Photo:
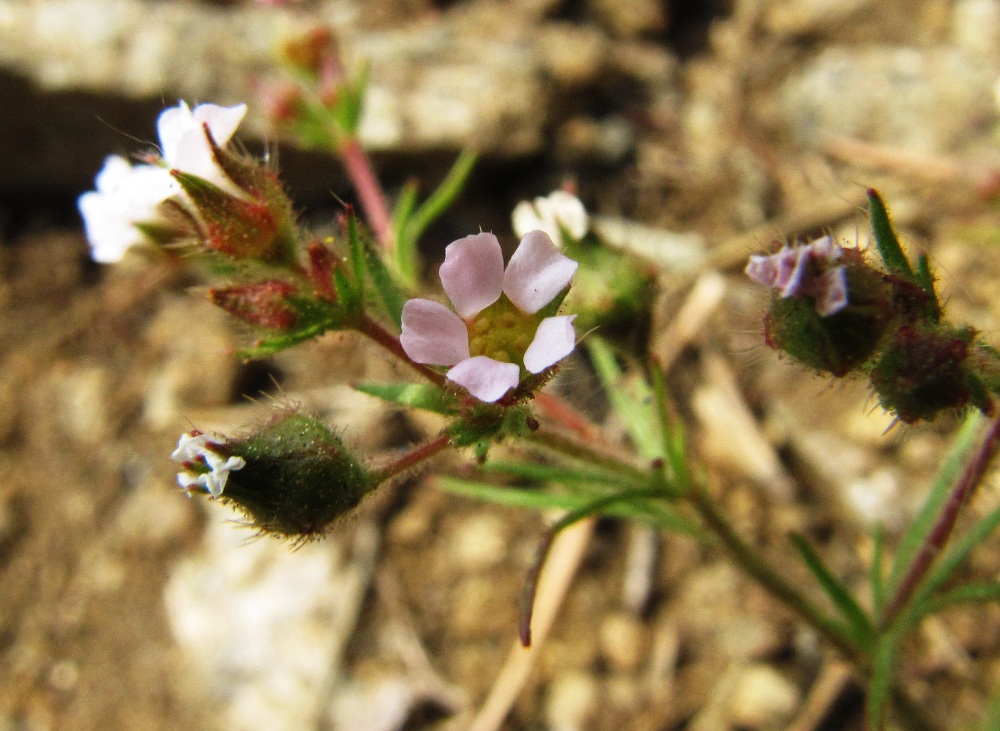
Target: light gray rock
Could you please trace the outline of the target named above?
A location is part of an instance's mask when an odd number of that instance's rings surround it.
[[[991,101],[991,87],[998,74],[995,63],[954,46],[942,46],[926,49],[906,47],[883,48],[829,47],[802,69],[789,77],[775,98],[772,113],[798,143],[807,146],[819,144],[828,135],[846,136],[870,142],[927,152],[951,151],[967,142],[978,126],[994,117]]]

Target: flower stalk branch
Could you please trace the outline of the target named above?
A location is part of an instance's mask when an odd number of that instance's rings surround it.
[[[404,362],[434,384],[442,388],[446,388],[446,380],[444,376],[426,365],[416,362],[410,358],[403,349],[398,338],[393,335],[369,315],[364,314],[356,326],[357,331],[366,336]]]
[[[405,453],[389,464],[374,472],[374,480],[376,484],[380,484],[412,469],[451,446],[451,441],[449,436],[446,432],[439,435],[432,440]]]
[[[382,247],[388,253],[395,250],[395,241],[391,215],[385,194],[374,172],[371,160],[356,137],[350,136],[342,139],[336,148],[358,195],[361,206],[370,225]]]

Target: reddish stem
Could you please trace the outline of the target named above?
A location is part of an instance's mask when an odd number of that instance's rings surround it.
[[[956,482],[939,516],[894,594],[883,616],[881,623],[882,627],[888,627],[911,598],[928,571],[937,555],[947,542],[954,528],[961,508],[979,483],[986,471],[1000,441],[1000,418],[993,420],[982,441]]]
[[[447,383],[443,375],[423,364],[417,363],[410,359],[403,349],[397,337],[393,335],[365,313],[356,327],[358,331],[371,339],[417,371],[430,381],[441,388],[445,388]]]
[[[356,137],[347,137],[340,142],[337,150],[346,168],[348,174],[357,193],[368,222],[382,246],[387,252],[393,250],[395,245],[391,217],[385,195],[375,173],[369,157]]]
[[[376,483],[381,483],[391,478],[401,474],[443,451],[450,446],[450,438],[446,431],[434,439],[407,452],[385,467],[376,472]]]

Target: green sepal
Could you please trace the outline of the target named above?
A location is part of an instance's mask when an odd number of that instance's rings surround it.
[[[311,298],[293,296],[288,298],[289,303],[297,312],[297,319],[293,329],[276,336],[262,339],[250,347],[237,352],[237,357],[248,360],[268,356],[314,338],[327,331],[350,329],[359,314],[345,302],[331,303]]]
[[[464,417],[453,422],[447,429],[452,444],[459,447],[488,444],[508,436],[522,436],[531,432],[534,421],[529,408],[523,405],[505,407],[500,405],[483,403],[472,407]],[[477,447],[477,456],[484,456],[481,452],[481,447]]]
[[[430,411],[444,415],[453,415],[459,413],[459,403],[456,397],[433,384],[357,384],[352,387],[358,391],[407,408],[415,408]]]
[[[298,540],[307,540],[321,535],[331,523],[353,510],[376,485],[375,477],[350,452],[335,433],[316,419],[287,409],[273,416],[268,424],[245,438],[227,441],[227,454],[244,458],[245,466],[231,473],[221,497],[224,502],[234,504],[251,519],[251,525],[262,532]]]
[[[869,201],[870,221],[878,252],[887,270],[892,274],[903,276],[911,281],[919,282],[910,264],[903,251],[893,227],[888,211],[883,200],[878,192],[870,188],[866,191]]]
[[[402,286],[395,279],[392,273],[386,266],[379,253],[366,239],[363,243],[366,263],[371,280],[390,318],[397,329],[401,329],[402,311],[408,297]]]

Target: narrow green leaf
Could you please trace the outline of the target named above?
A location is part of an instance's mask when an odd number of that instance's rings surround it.
[[[867,701],[867,716],[868,728],[875,729],[882,728],[882,722],[884,717],[886,704],[890,697],[893,685],[893,672],[898,645],[899,635],[895,632],[888,632],[878,638],[875,647],[872,677],[870,682]]]
[[[657,408],[663,453],[670,468],[670,472],[676,485],[678,494],[683,494],[691,490],[692,480],[688,464],[683,425],[679,423],[674,424],[671,420],[664,373],[661,365],[654,359],[649,366],[653,391]]]
[[[445,415],[453,415],[459,412],[457,400],[452,396],[433,384],[405,384],[357,384],[352,387],[358,391],[404,407],[422,409]]]
[[[926,254],[921,254],[918,258],[916,276],[918,282],[920,286],[927,294],[930,299],[930,305],[929,312],[931,319],[935,322],[939,321],[942,309],[934,287],[934,278],[931,271],[928,258]]]
[[[419,188],[418,184],[412,180],[405,183],[399,193],[397,198],[397,202],[392,216],[395,238],[398,243],[401,240],[412,216],[417,204],[417,196]]]
[[[945,554],[929,571],[921,587],[914,598],[914,602],[926,602],[942,586],[948,581],[974,548],[987,539],[1000,525],[1000,507],[978,521],[965,533],[952,541],[951,546]]]
[[[364,300],[366,268],[364,246],[356,217],[352,211],[347,217],[347,234],[352,272],[357,295],[359,300]]]
[[[846,620],[852,637],[858,645],[863,647],[870,644],[874,631],[870,619],[856,601],[847,587],[831,572],[822,559],[802,535],[792,534],[791,539],[807,567],[817,580],[830,599]]]
[[[483,471],[505,473],[532,480],[552,482],[567,486],[578,484],[602,485],[612,487],[623,487],[622,474],[614,474],[592,468],[580,468],[525,462],[495,460],[486,463],[479,468]],[[647,487],[644,485],[634,485],[638,487]]]
[[[975,582],[956,587],[935,597],[929,604],[928,614],[935,613],[955,604],[986,602],[1000,602],[1000,582]]]
[[[974,443],[983,419],[979,411],[974,411],[967,416],[919,513],[906,529],[895,554],[890,571],[888,585],[889,593],[895,591],[899,583],[922,546],[950,492],[951,487],[963,466],[967,456]]]
[[[368,270],[375,288],[386,310],[397,329],[401,329],[401,321],[403,306],[408,298],[403,288],[395,279],[381,258],[380,254],[367,240],[364,244],[364,248]]]
[[[596,372],[616,411],[624,423],[630,437],[641,455],[650,460],[664,457],[658,418],[654,412],[652,391],[646,381],[637,381],[632,388],[635,393],[630,392],[623,383],[623,374],[616,361],[611,347],[601,338],[593,336],[586,342]]]
[[[418,251],[417,247],[420,237],[429,225],[444,213],[455,201],[465,186],[477,160],[477,155],[469,150],[465,150],[458,157],[445,177],[435,191],[411,214],[397,239],[397,263],[401,276],[408,282],[415,281],[417,274]]]
[[[905,277],[911,280],[915,280],[915,274],[901,247],[900,243],[891,223],[890,216],[880,195],[873,189],[868,189],[867,194],[870,205],[869,209],[871,224],[878,251],[886,268],[890,273]]]
[[[591,495],[578,495],[496,485],[470,480],[447,477],[437,477],[432,481],[435,486],[450,493],[493,503],[542,511],[555,509],[564,510],[577,510],[584,506],[611,496],[606,495],[596,498]],[[627,491],[631,496],[629,501],[612,500],[601,514],[616,517],[647,522],[659,528],[676,532],[700,539],[703,534],[700,528],[685,518],[664,508],[661,503],[642,500],[634,496],[639,492],[648,493],[652,496],[654,491]]]
[[[885,604],[885,583],[883,571],[884,539],[884,526],[880,523],[875,526],[873,537],[873,548],[872,563],[870,569],[870,580],[873,604],[875,609],[875,617],[880,618]]]

